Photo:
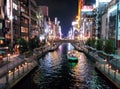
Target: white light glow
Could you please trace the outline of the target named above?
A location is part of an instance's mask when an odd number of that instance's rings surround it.
[[[108,3],[112,1],[113,0],[96,0],[96,7],[100,6],[99,5],[99,3]]]
[[[6,8],[8,19],[10,15],[10,0],[7,0],[7,5],[5,6],[7,6]]]
[[[110,13],[116,10],[117,10],[117,5],[114,6],[108,10],[108,13]]]
[[[99,0],[99,2],[111,2],[113,0]]]
[[[72,24],[72,26],[77,25],[79,23],[75,21],[73,21]]]

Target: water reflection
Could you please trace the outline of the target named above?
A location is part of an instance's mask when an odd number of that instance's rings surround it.
[[[70,62],[69,64],[70,68],[74,68],[77,64],[77,62]]]
[[[101,83],[105,80],[101,80],[101,78],[97,76],[97,73],[95,71],[92,63],[86,59],[86,56],[82,53],[79,52],[80,57],[78,61],[79,62],[69,62],[66,56],[67,52],[67,50],[71,50],[70,49],[71,48],[67,46],[65,44],[62,49],[54,52],[53,53],[49,53],[42,59],[44,60],[40,60],[40,65],[39,69],[40,75],[37,81],[41,82],[39,84],[39,89],[102,89],[102,88],[104,89],[104,86],[108,87],[108,85],[105,85]],[[67,47],[69,48],[69,49],[67,49]]]
[[[35,72],[30,75],[33,81],[31,83],[28,79],[28,82],[30,82],[32,86],[33,87],[25,87],[25,85],[26,81],[22,83],[24,84],[24,87],[23,89],[112,89],[112,87],[108,84],[107,83],[100,75],[100,74],[96,72],[94,68],[94,64],[86,58],[86,56],[82,53],[78,52],[80,58],[79,58],[78,62],[69,62],[66,55],[68,50],[68,44],[64,44],[59,50],[52,52],[49,53],[44,57],[39,60],[39,67]],[[15,88],[18,89],[18,88],[19,87]]]

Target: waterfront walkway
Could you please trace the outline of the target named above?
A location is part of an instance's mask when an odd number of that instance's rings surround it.
[[[97,67],[97,71],[98,70],[105,76],[114,84],[120,89],[120,55],[119,55],[111,54],[113,55],[108,54],[109,57],[112,57],[110,58],[103,56],[101,56],[97,53],[101,52],[96,50],[96,49],[92,48],[91,47],[92,51],[89,51],[87,46],[79,45],[74,45],[74,47],[80,51],[81,51],[93,58],[94,61],[96,62],[95,67],[96,69]]]
[[[46,53],[52,48],[52,50],[56,49],[57,48],[59,44],[58,44],[54,46],[46,46],[46,45],[41,48],[38,48],[34,49],[33,54],[30,55],[32,56],[26,57],[24,56],[26,55],[17,55],[15,54],[11,55],[8,57],[3,58],[3,61],[1,62],[0,71],[0,89],[9,89],[11,88],[16,84],[31,71],[37,66],[38,66],[38,58],[45,54]]]
[[[26,73],[30,71],[27,70],[30,70],[34,68],[37,64],[38,63],[34,60],[31,62],[30,63],[26,62],[26,60],[21,58],[17,55],[11,55],[9,59],[9,60],[6,58],[3,59],[3,61],[9,61],[5,63],[8,63],[0,67],[0,89],[4,89],[9,83],[9,85],[8,89],[13,86],[14,86],[15,82],[16,81],[20,80],[23,76],[25,76]]]

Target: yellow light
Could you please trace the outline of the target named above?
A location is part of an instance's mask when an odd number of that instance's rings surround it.
[[[11,73],[10,69],[9,72],[10,73]]]
[[[0,40],[0,44],[3,44],[5,42],[2,40]]]

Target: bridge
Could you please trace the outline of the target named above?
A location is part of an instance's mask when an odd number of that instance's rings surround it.
[[[55,43],[61,43],[59,44],[66,43],[77,44],[77,45],[82,46],[86,44],[82,41],[84,40],[79,40],[67,39],[60,39],[58,40],[54,40]]]
[[[60,40],[56,40],[53,42],[57,42],[66,43],[79,43],[80,41],[81,40],[77,40],[67,39],[58,39]]]

